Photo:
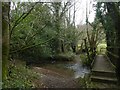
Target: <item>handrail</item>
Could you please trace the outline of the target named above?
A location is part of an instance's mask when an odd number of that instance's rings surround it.
[[[117,58],[119,58],[119,56],[114,54],[106,49],[106,53],[107,52],[111,55]],[[110,61],[109,57],[105,54],[108,60],[115,69],[117,67]],[[101,48],[100,50],[101,52],[101,49],[105,49],[106,48]]]
[[[91,64],[91,69],[93,67],[96,57],[97,56],[95,56]]]
[[[113,56],[117,58],[119,58],[119,56],[114,54],[107,50],[105,51],[107,52]]]
[[[109,57],[105,54],[105,55],[107,59],[114,68],[116,68],[116,66],[110,61]]]
[[[119,56],[114,54],[115,53],[113,53],[109,51],[105,48],[100,48],[100,53],[102,49],[106,49],[106,53],[107,52],[113,56],[117,58],[119,58]]]

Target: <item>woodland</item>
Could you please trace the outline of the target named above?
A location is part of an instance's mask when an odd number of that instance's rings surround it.
[[[120,82],[120,26],[119,28],[120,22],[120,2],[100,2],[94,1],[93,8],[95,12],[95,17],[93,22],[89,22],[89,11],[87,6],[85,11],[86,13],[85,23],[81,25],[76,25],[76,4],[79,1],[72,0],[68,0],[70,1],[52,2],[0,2],[2,11],[2,70],[2,87],[5,88],[52,88],[51,83],[55,87],[59,88],[64,88],[64,84],[62,87],[62,77],[60,80],[60,75],[63,75],[65,79],[66,87],[69,88],[73,87],[78,88],[95,88],[96,83],[91,83],[90,78],[90,72],[92,68],[92,63],[97,55],[106,55],[109,59],[112,64],[115,68],[116,75],[118,82],[118,87]],[[84,78],[77,78],[77,83],[72,82],[71,78],[75,71],[67,68],[66,67],[76,62],[78,61],[77,65],[82,65],[82,67],[87,67],[87,70],[89,70],[89,75],[85,74]],[[54,81],[56,83],[61,83],[57,86],[57,84],[54,85]],[[70,63],[69,65],[65,63]]]

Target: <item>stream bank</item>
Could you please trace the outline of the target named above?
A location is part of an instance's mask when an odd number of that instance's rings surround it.
[[[40,66],[41,65],[33,66],[33,69],[37,72],[41,74],[40,80],[36,81],[37,82],[43,84],[38,87],[46,88],[81,88],[80,84],[79,83],[79,78],[84,78],[85,74],[87,74],[91,71],[86,67],[83,67],[80,59],[79,55],[76,55],[75,58],[74,62],[55,62],[48,64]]]

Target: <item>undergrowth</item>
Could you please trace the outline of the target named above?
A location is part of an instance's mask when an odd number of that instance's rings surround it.
[[[89,66],[89,62],[86,54],[80,54],[80,56],[83,66]]]
[[[26,66],[25,64],[21,63],[20,62],[16,64],[16,63],[11,62],[9,66],[9,70],[8,68],[9,71],[8,74],[7,79],[3,81],[3,83],[2,87],[5,88],[32,88],[36,87],[34,83],[34,80],[37,79],[38,79],[39,74],[35,72],[27,67]]]
[[[98,87],[95,83],[91,82],[90,75],[85,75],[85,77],[83,78],[79,78],[78,81],[81,88],[98,88]]]

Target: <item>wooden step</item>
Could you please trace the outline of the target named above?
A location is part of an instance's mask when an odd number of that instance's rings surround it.
[[[104,77],[98,76],[93,76],[92,74],[91,79],[91,81],[98,82],[107,83],[111,83],[116,84],[117,82],[117,78]]]
[[[110,77],[113,78],[111,77],[115,78],[116,77],[116,73],[112,71],[92,71],[92,75],[95,76],[101,76],[106,77]]]

